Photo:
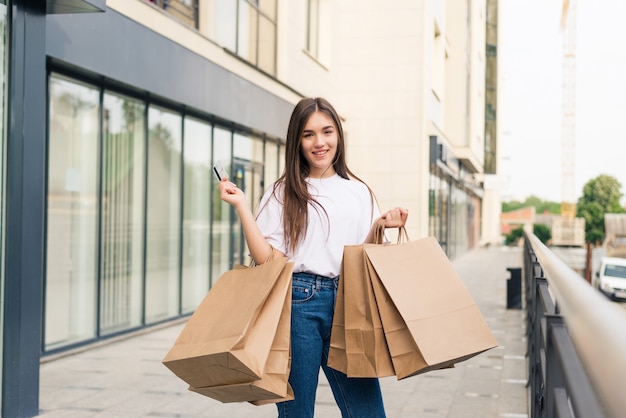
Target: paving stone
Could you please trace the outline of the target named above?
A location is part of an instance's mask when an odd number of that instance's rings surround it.
[[[506,283],[508,267],[520,267],[522,263],[521,249],[493,248],[472,250],[452,262],[477,304],[498,342],[499,346],[459,364],[453,369],[438,370],[397,381],[395,377],[380,379],[388,418],[480,418],[498,417],[523,418],[528,416],[528,391],[525,385],[527,370],[525,327],[523,310],[506,310]],[[255,406],[246,403],[224,404],[187,390],[187,385],[162,365],[161,361],[179,334],[184,324],[180,322],[159,327],[75,353],[44,359],[41,369],[40,388],[40,416],[46,418],[69,417],[153,417],[264,418],[277,417],[275,405]],[[340,414],[323,373],[321,373],[316,406],[316,416],[324,418],[339,418]]]

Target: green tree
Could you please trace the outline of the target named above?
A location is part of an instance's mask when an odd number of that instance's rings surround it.
[[[548,242],[551,238],[551,228],[544,224],[534,224],[533,227],[533,232],[541,242],[547,245]]]
[[[505,237],[505,245],[509,245],[514,244],[523,236],[523,229],[524,228],[520,227],[518,228],[513,230],[508,234]]]
[[[551,230],[547,225],[543,224],[533,224],[533,234],[543,243],[547,245],[548,242],[551,238]],[[505,245],[511,245],[516,243],[523,235],[523,227],[518,227],[505,236]]]
[[[541,200],[538,196],[531,195],[522,202],[518,201],[502,202],[502,211],[503,213],[512,211],[531,206],[535,207],[537,213],[542,213],[546,212],[556,214],[560,214],[560,203]]]
[[[592,243],[601,242],[605,235],[604,226],[604,213],[623,213],[624,209],[620,204],[620,200],[623,195],[621,191],[621,183],[615,178],[608,175],[601,175],[588,181],[583,188],[583,195],[578,199],[577,206],[577,217],[581,217],[585,219],[585,238],[586,242]]]

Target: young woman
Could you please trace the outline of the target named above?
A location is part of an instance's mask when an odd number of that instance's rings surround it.
[[[289,381],[294,391],[295,399],[277,404],[279,417],[313,417],[320,366],[324,371],[343,417],[384,417],[385,413],[378,378],[349,378],[344,374],[327,366],[332,321],[344,245],[355,245],[373,241],[373,225],[378,218],[384,219],[387,228],[404,226],[408,215],[407,209],[396,208],[380,215],[371,190],[349,170],[346,164],[344,135],[338,114],[329,102],[321,98],[304,98],[297,104],[291,116],[287,132],[285,169],[283,174],[263,196],[256,220],[248,205],[242,191],[225,178],[219,184],[221,199],[234,206],[240,218],[251,256],[259,264],[278,256],[285,256],[295,262],[292,289],[292,316],[291,329],[292,361]]]

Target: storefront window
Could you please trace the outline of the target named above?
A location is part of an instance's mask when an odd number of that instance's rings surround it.
[[[99,90],[54,75],[49,78],[49,160],[47,210],[47,252],[45,308],[45,344],[47,349],[96,337],[97,290],[98,194],[98,163],[99,101]]]
[[[150,107],[148,117],[149,124],[148,143],[148,197],[146,219],[147,224],[146,241],[147,246],[146,257],[146,322],[151,323],[174,317],[178,314],[180,302],[179,263],[181,219],[180,215],[181,195],[181,183],[182,119],[180,115],[155,107]]]
[[[279,160],[278,143],[271,141],[265,141],[265,161],[264,166],[265,170],[264,175],[264,184],[263,182],[264,191],[273,184],[274,181],[278,179],[279,175],[279,165],[278,158]]]
[[[103,100],[103,118],[101,234],[100,302],[101,306],[100,323],[101,333],[106,334],[142,325],[142,288],[144,237],[145,151],[144,103],[122,96],[106,93]]]
[[[255,210],[262,195],[263,159],[263,142],[258,138],[239,134],[235,134],[233,140],[233,180],[246,195],[250,208]],[[239,220],[233,223],[233,244],[234,251],[233,255],[235,263],[245,264],[249,264],[251,260],[248,249]]]
[[[46,244],[46,267],[44,351],[58,350],[178,317],[193,312],[216,280],[237,263],[248,264],[248,252],[239,221],[232,206],[220,200],[212,165],[219,160],[233,181],[246,192],[251,207],[256,208],[264,190],[264,178],[274,181],[280,172],[284,149],[275,141],[215,126],[210,122],[162,107],[151,106],[143,100],[111,91],[53,72],[48,80],[49,102]]]
[[[234,213],[230,214],[232,207],[219,199],[219,190],[214,188],[213,197],[212,236],[212,281],[213,283],[225,272],[230,269],[232,264],[231,259],[232,250],[231,245],[231,215],[234,217]],[[232,135],[231,131],[215,127],[213,137],[213,151],[214,161],[220,161],[230,176],[231,172],[232,146]]]
[[[194,310],[209,290],[210,270],[210,203],[213,180],[211,160],[212,129],[210,124],[186,117],[184,125],[184,191],[182,271],[182,313],[188,313]]]

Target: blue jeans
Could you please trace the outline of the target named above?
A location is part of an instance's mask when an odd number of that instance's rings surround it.
[[[327,378],[338,406],[344,418],[379,418],[386,417],[379,382],[377,378],[349,378],[344,374],[327,366],[330,343],[330,336],[337,290],[338,278],[328,278],[306,273],[295,273],[293,277],[292,292],[291,346],[292,352],[291,371],[289,381],[294,391],[295,400],[277,403],[279,417],[288,418],[305,418],[314,416],[315,399],[318,383],[320,365]]]

